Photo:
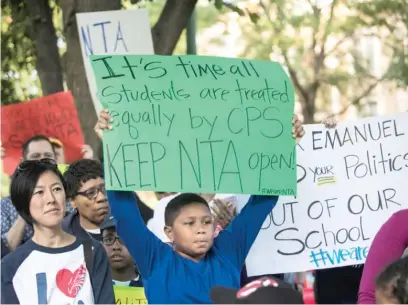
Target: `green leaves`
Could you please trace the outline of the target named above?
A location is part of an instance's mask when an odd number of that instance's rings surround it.
[[[249,12],[249,15],[251,22],[255,24],[259,21],[260,17],[257,13]]]
[[[9,2],[6,3],[2,2],[1,31],[2,40],[1,47],[2,58],[1,65],[2,72],[1,77],[1,105],[16,103],[34,98],[38,90],[36,85],[40,85],[34,73],[35,69],[36,57],[33,43],[30,36],[31,24],[29,19],[27,10],[23,2]]]
[[[270,59],[282,62],[291,72],[291,76],[301,102],[305,105],[315,105],[316,111],[323,111],[331,100],[332,87],[340,89],[340,100],[344,101],[363,100],[373,90],[369,90],[376,82],[383,81],[382,73],[386,73],[387,79],[403,84],[408,84],[408,45],[400,39],[407,37],[400,33],[407,33],[408,7],[408,0],[348,0],[326,1],[321,5],[315,5],[316,1],[284,0],[259,0],[258,9],[254,8],[253,1],[240,1],[241,7],[250,7],[249,11],[257,13],[258,18],[255,25],[242,20],[240,23],[245,50],[241,55],[247,58]],[[381,41],[381,57],[374,57],[373,48],[379,48],[368,35],[377,35]],[[382,69],[379,81],[372,75],[377,72],[371,62],[381,60]],[[384,65],[391,60],[389,69]],[[400,27],[399,37],[395,28]]]
[[[215,7],[219,10],[221,10],[223,6],[224,5],[222,0],[215,0]]]

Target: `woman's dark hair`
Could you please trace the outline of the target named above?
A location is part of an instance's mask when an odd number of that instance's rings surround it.
[[[25,161],[20,164],[12,176],[10,188],[10,197],[13,204],[19,214],[27,223],[31,225],[35,222],[30,213],[30,202],[35,188],[41,175],[47,172],[53,172],[60,180],[65,191],[66,189],[66,185],[62,175],[58,169],[55,161],[47,159],[35,160]]]
[[[380,291],[388,298],[396,301],[400,304],[408,304],[408,256],[392,263],[386,267],[378,277],[376,281],[376,290]]]

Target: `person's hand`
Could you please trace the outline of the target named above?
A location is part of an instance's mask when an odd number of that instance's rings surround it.
[[[93,150],[90,145],[85,144],[85,145],[82,146],[81,153],[83,157],[83,159],[89,159],[93,160],[94,156],[94,154]]]
[[[229,225],[236,216],[237,214],[237,210],[235,206],[231,203],[220,199],[215,199],[213,200],[214,204],[211,208],[212,209],[212,213],[216,222],[216,224],[220,224],[224,230]]]
[[[305,133],[303,126],[301,122],[296,114],[294,114],[292,122],[292,134],[295,139],[296,139],[296,143],[300,143],[298,142],[301,140]]]
[[[337,120],[333,117],[329,117],[325,119],[321,122],[321,123],[325,125],[325,127],[331,129],[336,127],[337,125]]]
[[[113,120],[109,114],[107,110],[103,109],[100,114],[97,122],[94,128],[94,130],[99,138],[102,140],[103,135],[103,131],[107,131],[111,129],[112,129],[112,127],[111,123]]]
[[[6,154],[4,147],[0,144],[1,154],[1,159],[5,158]]]
[[[210,193],[200,193],[199,195],[203,198],[208,202],[210,202],[214,199],[215,195],[216,194]]]

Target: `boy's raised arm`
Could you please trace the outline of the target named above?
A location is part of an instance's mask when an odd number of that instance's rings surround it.
[[[248,202],[239,214],[235,218],[230,225],[215,238],[214,245],[230,259],[232,263],[236,264],[241,267],[243,266],[247,255],[259,232],[266,218],[275,206],[278,200],[279,196],[259,196],[251,196]]]
[[[129,251],[143,277],[148,277],[153,266],[154,262],[158,262],[162,253],[166,251],[171,251],[171,248],[160,241],[146,226],[140,214],[137,203],[137,197],[134,192],[124,191],[107,191],[107,195],[110,206],[111,212],[116,222],[116,229],[119,236],[125,244]]]

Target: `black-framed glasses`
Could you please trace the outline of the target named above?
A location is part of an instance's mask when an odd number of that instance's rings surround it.
[[[32,169],[34,165],[42,165],[49,166],[57,168],[57,163],[54,159],[48,158],[42,158],[44,159],[36,160],[30,160],[24,161],[21,163],[19,165],[17,169],[20,172]]]
[[[87,190],[80,192],[78,192],[75,194],[85,196],[87,199],[92,200],[93,200],[98,196],[99,192],[103,193],[105,196],[106,192],[105,186],[106,185],[102,184],[96,187],[92,187]]]
[[[117,236],[107,236],[102,238],[102,243],[107,246],[112,246],[116,241],[116,239],[119,243],[123,244],[119,237]]]

